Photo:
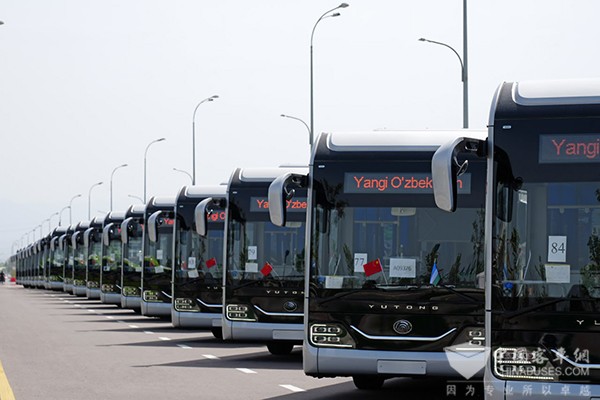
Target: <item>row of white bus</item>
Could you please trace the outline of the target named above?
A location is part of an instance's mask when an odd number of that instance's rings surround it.
[[[483,379],[486,398],[600,398],[600,207],[600,80],[564,81],[503,83],[494,94],[487,131],[385,131],[321,134],[315,144],[309,166],[266,169],[235,169],[227,185],[215,187],[187,186],[172,198],[153,197],[147,204],[67,227],[58,227],[49,235],[19,251],[11,259],[17,266],[18,282],[24,286],[60,290],[138,311],[145,316],[171,318],[173,326],[210,329],[218,339],[264,342],[272,354],[288,354],[294,345],[303,345],[303,372],[314,377],[351,376],[359,389],[378,389],[387,378],[434,376],[461,380]]]

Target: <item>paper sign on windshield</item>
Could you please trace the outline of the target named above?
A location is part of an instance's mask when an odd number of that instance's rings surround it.
[[[390,277],[405,278],[416,278],[416,259],[400,258],[390,258],[390,266],[389,275]]]

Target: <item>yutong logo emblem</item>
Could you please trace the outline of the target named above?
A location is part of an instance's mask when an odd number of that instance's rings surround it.
[[[405,320],[399,320],[395,322],[393,326],[393,330],[397,333],[402,335],[410,333],[412,330],[412,325],[409,321]]]
[[[284,303],[283,308],[287,311],[292,312],[296,310],[297,310],[298,306],[297,303],[296,303],[292,301],[288,301]]]

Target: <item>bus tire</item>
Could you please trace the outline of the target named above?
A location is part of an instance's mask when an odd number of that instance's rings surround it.
[[[358,375],[352,377],[355,385],[357,389],[364,390],[379,390],[383,385],[385,378],[375,375]]]
[[[221,327],[214,327],[210,329],[212,333],[215,338],[221,340],[223,339],[223,332]]]
[[[271,342],[267,344],[267,348],[270,353],[274,355],[286,355],[290,354],[294,346],[294,344],[293,343],[283,342]]]

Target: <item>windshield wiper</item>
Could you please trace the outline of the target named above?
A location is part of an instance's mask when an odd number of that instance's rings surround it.
[[[176,281],[175,286],[179,287],[194,283],[198,282],[206,278],[202,278],[198,277],[199,278],[196,278],[179,283],[177,282]]]
[[[321,305],[340,298],[345,297],[351,294],[357,293],[362,291],[366,289],[364,288],[359,288],[361,289],[356,289],[340,293],[338,293],[334,295],[321,300],[318,300],[316,304]]]
[[[445,289],[455,294],[467,299],[472,302],[475,303],[483,303],[483,301],[478,300],[472,297],[453,288],[447,285],[439,285],[436,287],[440,287]]]
[[[560,303],[561,302],[575,300],[571,298],[560,298],[552,300],[542,303],[538,304],[522,309],[509,313],[505,314],[505,319],[511,319],[518,316],[526,314],[544,307]]]
[[[258,280],[252,280],[241,284],[237,286],[233,286],[232,288],[233,292],[234,292],[242,288],[256,284],[260,282],[262,282]]]

